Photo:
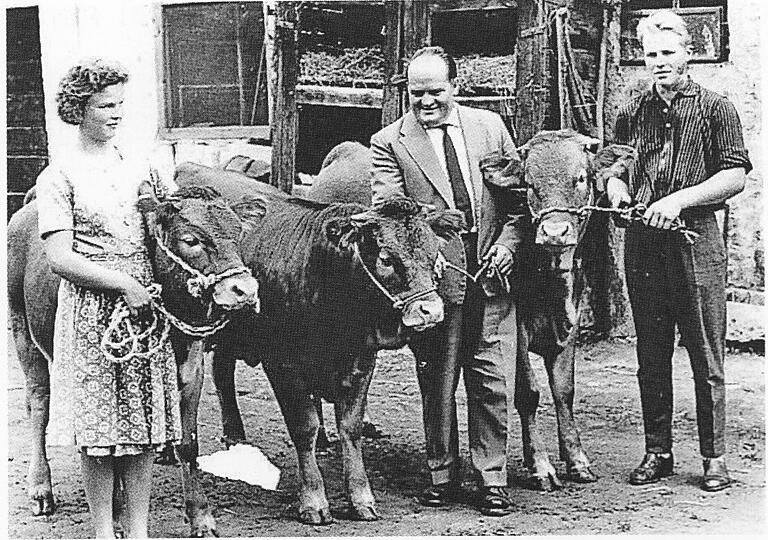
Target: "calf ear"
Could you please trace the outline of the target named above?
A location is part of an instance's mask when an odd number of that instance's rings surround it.
[[[350,217],[335,217],[326,221],[323,226],[326,237],[330,243],[341,249],[346,249],[354,242],[360,240],[360,227],[354,223]]]
[[[595,157],[592,163],[592,168],[595,173],[596,187],[601,192],[605,190],[607,179],[613,177],[620,178],[624,177],[631,169],[637,155],[635,149],[631,146],[619,144],[611,144],[599,152]]]
[[[252,197],[243,197],[243,199],[235,204],[231,205],[232,210],[236,213],[241,220],[254,224],[255,224],[266,214],[267,210],[266,201],[260,198]]]
[[[524,172],[523,161],[516,156],[507,156],[500,153],[492,153],[481,160],[480,167],[483,177],[483,181],[490,186],[504,188],[519,187],[524,185]]]
[[[466,230],[466,221],[463,212],[451,209],[450,210],[434,211],[429,213],[426,217],[427,222],[435,233],[441,238],[447,240],[456,235]]]

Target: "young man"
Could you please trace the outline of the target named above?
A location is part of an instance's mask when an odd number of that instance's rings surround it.
[[[440,209],[453,208],[465,213],[468,233],[444,250],[446,257],[464,263],[471,274],[476,273],[484,261],[489,261],[497,273],[478,284],[463,279],[451,291],[440,290],[446,305],[445,320],[434,329],[412,336],[411,347],[416,357],[418,379],[422,395],[427,457],[432,482],[419,499],[426,506],[441,506],[460,497],[458,435],[455,394],[462,367],[468,399],[469,442],[472,462],[482,482],[476,503],[483,514],[497,516],[508,514],[512,507],[507,491],[507,440],[508,418],[513,405],[516,341],[516,313],[513,299],[497,277],[509,274],[520,237],[514,218],[508,219],[509,210],[497,207],[482,179],[479,160],[494,152],[516,157],[516,150],[500,116],[492,112],[460,106],[454,102],[456,69],[453,59],[440,47],[426,47],[414,53],[408,66],[407,77],[411,111],[372,137],[372,203],[379,204],[391,195],[405,195]]]
[[[614,177],[607,182],[607,193],[613,207],[636,201],[648,205],[641,223],[632,223],[626,231],[625,270],[637,336],[638,377],[645,430],[646,455],[639,466],[630,473],[629,482],[636,485],[652,483],[673,473],[672,438],[672,379],[671,368],[676,326],[688,351],[693,371],[700,447],[704,470],[702,489],[715,492],[731,485],[725,461],[725,400],[724,367],[726,320],[726,257],[722,235],[714,214],[728,198],[742,192],[751,164],[743,144],[741,125],[735,109],[727,99],[699,86],[688,77],[688,62],[691,57],[691,40],[684,21],[671,11],[659,11],[641,21],[638,27],[647,66],[654,83],[652,88],[620,109],[616,126],[616,142],[633,145],[639,152],[634,176],[629,185]],[[700,235],[690,244],[682,234],[670,229],[679,219]]]

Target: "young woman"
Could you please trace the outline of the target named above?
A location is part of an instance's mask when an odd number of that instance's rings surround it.
[[[123,298],[134,317],[150,309],[150,297],[145,287],[152,281],[151,268],[144,242],[144,227],[137,207],[139,183],[150,175],[148,164],[135,162],[124,156],[112,142],[122,118],[124,93],[128,75],[120,66],[95,59],[72,67],[62,80],[56,97],[60,120],[78,127],[75,148],[53,161],[37,178],[39,229],[51,269],[61,277],[55,326],[49,442],[53,444],[74,444],[80,450],[83,479],[97,538],[114,538],[112,499],[116,475],[122,478],[125,491],[124,533],[129,537],[147,537],[150,488],[154,449],[181,438],[176,366],[169,342],[146,358],[139,355],[117,361],[101,352],[101,342],[117,299]]]

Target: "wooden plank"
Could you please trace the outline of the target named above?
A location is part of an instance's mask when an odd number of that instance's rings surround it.
[[[517,9],[518,5],[517,0],[435,0],[431,2],[431,11],[436,12],[483,10]]]
[[[382,109],[382,101],[383,89],[374,89],[339,87],[335,87],[312,85],[299,85],[296,89],[296,102],[300,104],[313,105],[321,105],[343,107],[371,108]]]
[[[253,139],[269,140],[270,136],[270,126],[225,126],[221,127],[198,127],[176,128],[160,128],[158,135],[161,140],[172,141],[186,139]]]
[[[297,20],[297,3],[281,1],[276,4],[274,55],[274,64],[277,70],[277,76],[272,127],[272,165],[271,184],[288,193],[292,190],[295,174],[295,151],[298,129],[298,120],[296,104],[296,89],[298,77]]]

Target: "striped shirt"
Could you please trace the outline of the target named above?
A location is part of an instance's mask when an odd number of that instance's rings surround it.
[[[743,140],[741,124],[735,108],[727,98],[703,88],[689,79],[687,83],[675,96],[669,106],[656,92],[655,87],[622,106],[618,113],[615,132],[615,142],[634,146],[639,154],[630,183],[630,193],[635,200],[649,204],[671,193],[703,182],[721,170],[743,167],[748,173],[752,168]]]

